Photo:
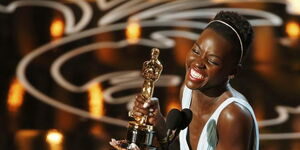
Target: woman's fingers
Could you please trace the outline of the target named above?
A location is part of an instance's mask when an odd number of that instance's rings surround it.
[[[156,111],[157,109],[157,107],[154,107],[153,105],[147,108],[142,107],[138,106],[137,106],[132,109],[136,112],[139,112],[145,115],[147,115]]]
[[[135,114],[137,114],[139,116],[143,114],[144,115],[148,115],[149,111],[148,109],[138,108],[140,107],[134,107],[134,109],[133,109]]]
[[[141,102],[142,103],[148,99],[145,98],[140,94],[139,93],[136,97],[135,101]]]
[[[149,108],[153,107],[152,109],[157,107],[158,105],[158,99],[156,98],[152,98],[148,100],[143,98],[143,96],[139,95],[136,98],[136,99],[134,103],[134,109],[138,108],[142,110],[151,109]]]
[[[158,98],[152,97],[154,98],[149,99],[145,99],[140,93],[139,95],[137,95],[134,103],[133,112],[135,116],[142,116],[147,115],[148,117],[148,123],[152,124],[156,124],[157,121],[156,121],[159,116],[156,114],[159,114],[160,110],[159,109],[159,105]]]
[[[143,108],[151,108],[149,107],[157,108],[158,106],[158,99],[154,97],[153,98],[146,100],[143,104]]]
[[[148,119],[148,123],[154,125],[156,125],[159,117],[155,112],[151,113],[150,112]],[[151,115],[150,116],[150,114],[151,114]]]
[[[143,104],[143,108],[147,108],[157,103],[158,102],[158,98],[152,97],[154,98],[148,99],[144,98],[140,93],[139,95],[137,95],[135,100],[135,104]]]
[[[156,121],[157,119],[153,117],[151,117],[148,119],[148,123],[152,125],[156,124]]]
[[[160,117],[162,117],[160,111],[157,109],[153,109],[153,111],[150,111],[149,109],[148,122],[149,124],[156,125]]]
[[[143,116],[143,114],[139,112],[135,111],[133,114],[136,116]]]
[[[108,143],[117,150],[126,150],[126,149],[121,147],[121,144],[126,142],[122,140],[120,140],[118,141],[114,139],[110,139],[112,140]]]

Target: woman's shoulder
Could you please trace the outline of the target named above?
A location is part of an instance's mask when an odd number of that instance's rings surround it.
[[[233,145],[238,146],[237,143],[241,145],[248,145],[251,138],[252,132],[253,132],[254,124],[251,114],[244,106],[238,103],[234,102],[230,104],[222,111],[222,112],[219,117],[217,125],[217,129],[219,137],[219,141],[220,145],[228,145],[232,146]]]
[[[230,119],[235,119],[235,118],[238,119],[242,117],[244,118],[245,117],[249,117],[247,116],[251,117],[251,113],[249,112],[248,108],[241,104],[241,103],[233,101],[233,102],[226,107],[224,109],[220,115],[220,117],[224,117]],[[244,99],[240,99],[240,101],[243,101],[247,103],[248,102]],[[229,117],[229,116],[233,116],[231,117]],[[236,117],[232,118],[234,116]]]
[[[229,126],[226,128],[223,129],[247,130],[248,130],[252,128],[253,124],[253,119],[250,112],[249,112],[248,108],[247,108],[239,103],[235,102],[229,104],[221,113],[218,119],[218,125],[222,126],[222,129],[224,125]]]

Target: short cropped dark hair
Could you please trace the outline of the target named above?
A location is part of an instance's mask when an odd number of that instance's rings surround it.
[[[247,19],[235,12],[229,11],[219,11],[221,12],[217,13],[213,20],[220,20],[227,23],[228,24],[234,28],[238,33],[242,41],[243,45],[243,61],[246,57],[249,52],[249,48],[252,42],[253,36],[253,30],[251,25],[247,20]],[[207,28],[209,28],[219,33],[230,42],[234,45],[240,50],[240,44],[238,39],[234,32],[234,31],[227,26],[223,24],[218,22],[215,22],[208,25]],[[239,55],[240,57],[240,53],[239,51]]]

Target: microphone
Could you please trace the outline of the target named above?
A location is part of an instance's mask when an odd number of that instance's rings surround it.
[[[181,124],[180,124],[175,132],[174,136],[172,138],[169,142],[172,143],[173,143],[173,142],[179,134],[181,130],[185,129],[190,123],[192,120],[193,114],[191,110],[186,108],[181,111],[182,119]]]
[[[166,125],[168,130],[167,131],[167,142],[171,144],[178,135],[180,131],[184,129],[189,125],[192,120],[193,114],[191,110],[186,108],[181,111],[180,111],[177,109],[173,109],[169,112],[167,116]],[[175,134],[174,132],[175,130]]]
[[[181,111],[180,111],[177,109],[173,109],[168,113],[166,121],[167,133],[167,142],[169,142],[170,137],[174,130],[180,127],[181,123],[182,123],[182,119],[183,115],[182,115]]]
[[[182,130],[186,128],[190,123],[192,120],[193,114],[191,110],[186,108],[181,111],[182,117],[182,121],[179,129]]]

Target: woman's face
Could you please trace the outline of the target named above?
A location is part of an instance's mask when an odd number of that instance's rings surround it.
[[[206,90],[218,88],[222,88],[227,83],[228,77],[236,72],[237,65],[236,61],[237,53],[234,49],[232,44],[218,33],[211,29],[205,29],[201,34],[199,38],[195,43],[192,48],[188,53],[186,59],[186,73],[185,82],[186,86],[192,89]]]

